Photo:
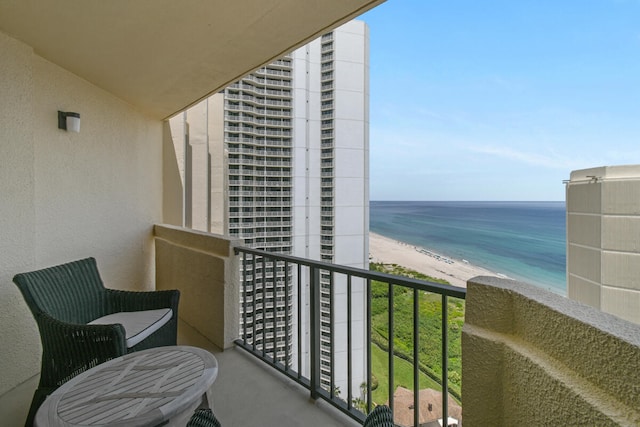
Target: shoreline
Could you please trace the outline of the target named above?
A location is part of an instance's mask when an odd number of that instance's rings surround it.
[[[508,278],[505,276],[474,265],[465,260],[460,260],[446,257],[430,249],[409,244],[371,232],[369,232],[369,252],[370,262],[389,264],[396,264],[421,273],[431,277],[445,280],[454,286],[466,288],[466,282],[474,276],[490,276]]]

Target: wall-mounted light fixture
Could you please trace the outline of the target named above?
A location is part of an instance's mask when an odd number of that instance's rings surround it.
[[[72,132],[78,133],[80,130],[80,113],[58,111],[58,128]]]

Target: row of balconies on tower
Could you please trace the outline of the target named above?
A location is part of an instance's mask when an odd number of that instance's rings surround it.
[[[333,44],[333,42],[328,42],[330,43],[323,43],[321,48],[321,52],[324,53],[335,50],[334,49]]]
[[[278,106],[291,107],[293,103],[289,100],[285,99],[272,99],[245,93],[228,93],[225,97],[229,100],[243,100],[243,101],[258,105],[263,105]]]
[[[282,203],[280,204],[286,203],[290,203],[291,199],[290,197],[283,197],[280,193],[275,196],[268,197],[263,194],[257,195],[251,194],[241,198],[237,197],[233,197],[229,200],[234,201],[234,200],[239,201],[252,202],[254,201],[259,203],[262,202],[269,202]]]
[[[324,99],[321,103],[321,110],[329,110],[329,109],[333,110],[334,106],[333,102],[332,100],[328,100],[324,101]]]
[[[323,34],[321,37],[321,42],[324,43],[328,42],[333,41],[334,37],[333,32],[328,32],[330,33]]]
[[[289,111],[291,110],[254,107],[250,105],[244,104],[241,105],[239,102],[235,102],[227,101],[225,108],[229,110],[251,112],[258,114],[263,114],[276,117],[291,117],[293,112]]]
[[[271,124],[279,126],[291,126],[291,120],[287,118],[271,118],[257,117],[253,115],[244,113],[230,113],[228,112],[225,116],[225,121],[234,123],[238,124],[244,122],[260,124]]]
[[[256,144],[256,146],[266,146],[285,149],[292,147],[291,141],[291,137],[270,137],[266,138],[259,136],[251,136],[243,135],[242,137],[237,134],[230,133],[225,135],[225,142],[229,143]]]
[[[230,224],[231,228],[238,229],[248,229],[265,228],[269,230],[283,228],[290,232],[292,223],[291,221],[285,221],[273,221],[251,222],[235,222]]]
[[[292,84],[290,79],[277,79],[265,77],[261,77],[254,74],[250,74],[242,79],[242,83],[246,84],[247,81],[266,86],[281,87],[291,87]]]
[[[332,149],[323,149],[320,153],[320,158],[324,160],[331,159],[332,159],[336,156],[335,155]]]
[[[241,235],[249,238],[268,237],[273,237],[284,238],[292,236],[290,230],[286,231],[272,232],[254,232],[249,229],[241,229]]]
[[[275,67],[279,67],[290,68],[292,64],[291,60],[287,59],[278,59],[269,64],[268,68]]]
[[[290,69],[275,69],[268,66],[269,67],[264,67],[254,71],[254,74],[259,75],[278,76],[285,77],[289,77],[293,74],[292,73]]]
[[[324,101],[328,101],[333,100],[334,96],[334,95],[333,91],[329,91],[325,92],[322,92],[321,96],[321,100]],[[323,110],[325,110],[328,108],[332,109],[333,108],[333,104],[332,103],[330,107],[325,107],[324,102],[322,105]]]
[[[282,175],[289,176],[286,174],[291,172],[291,165],[267,165],[262,162],[255,162],[252,164],[249,162],[245,163],[241,162],[233,162],[229,161],[229,173],[232,175],[270,175],[270,173],[274,175]]]
[[[255,158],[239,157],[228,157],[229,164],[238,165],[256,165],[261,166],[284,167],[289,167],[292,163],[290,158],[284,158],[280,160],[268,160]]]
[[[333,138],[334,136],[334,134],[333,129],[326,129],[321,131],[321,137],[322,139]]]
[[[249,133],[257,135],[282,136],[291,136],[293,132],[289,129],[276,129],[265,127],[256,127],[249,125],[244,124],[242,125],[235,125],[226,123],[224,129],[228,132]]]
[[[287,187],[291,187],[291,182],[290,177],[271,178],[267,178],[260,176],[245,176],[241,177],[237,176],[229,176],[229,186],[254,186]]]
[[[231,133],[225,134],[225,142],[230,143],[241,143],[247,145],[255,145],[256,147],[265,146],[276,147],[280,149],[286,149],[291,148],[291,137],[274,137],[254,136],[240,136],[237,134]]]
[[[334,253],[334,251],[333,247],[323,246],[322,246],[320,251],[321,255],[324,255],[329,257],[333,257]]]
[[[323,72],[328,71],[332,71],[334,67],[333,61],[328,61],[330,62],[323,62],[321,66],[321,71]]]
[[[275,212],[268,212],[270,211],[255,213],[257,212],[250,212],[236,211],[230,210],[229,214],[230,218],[252,218],[260,216],[261,217],[278,218],[282,218],[290,221],[292,217],[291,213]],[[245,242],[247,245],[249,244]]]
[[[228,192],[228,196],[251,196],[260,197],[269,196],[286,197],[290,197],[292,193],[289,189],[285,188],[279,189],[274,189],[268,190],[263,187],[260,187],[248,190],[246,189],[242,190],[235,188],[231,188]]]
[[[261,201],[255,200],[251,201],[243,200],[233,200],[229,202],[229,207],[276,207],[285,205],[289,206],[292,202],[290,200],[272,201]]]
[[[324,130],[329,129],[333,129],[334,127],[334,123],[332,119],[328,119],[330,120],[322,120],[321,125],[321,129]]]
[[[230,169],[229,173],[235,176],[250,177],[290,177],[292,172],[291,172],[290,168],[283,168],[279,170],[275,170],[253,169],[247,166],[246,168],[236,169]]]
[[[281,97],[291,97],[291,89],[279,89],[259,87],[249,83],[245,82],[238,82],[227,87],[230,89],[236,89],[255,93],[260,94]],[[289,85],[285,85],[288,87],[292,86],[289,81]]]
[[[333,80],[334,75],[333,71],[325,71],[321,73],[321,82],[324,82],[329,80]]]
[[[323,63],[329,61],[333,61],[334,57],[334,55],[333,51],[328,51],[324,53],[322,53],[321,58],[321,62]]]
[[[324,189],[329,188],[333,188],[334,184],[334,182],[333,178],[323,178],[321,181],[321,187]]]
[[[268,149],[262,146],[256,144],[260,143],[255,139],[251,139],[250,143],[249,141],[250,146],[242,147],[235,145],[230,145],[228,148],[228,152],[232,154],[244,154],[256,156],[262,156],[266,157],[270,156],[277,157],[291,157],[291,149]]]

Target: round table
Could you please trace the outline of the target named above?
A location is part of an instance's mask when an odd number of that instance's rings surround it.
[[[184,425],[197,407],[209,407],[208,393],[217,375],[218,369],[217,361],[211,353],[200,348],[185,346],[168,346],[149,349],[129,354],[99,365],[77,376],[59,388],[47,398],[38,411],[35,420],[35,426],[101,426],[114,425],[131,426]]]

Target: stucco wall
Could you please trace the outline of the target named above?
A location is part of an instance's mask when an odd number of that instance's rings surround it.
[[[11,281],[14,273],[33,267],[35,259],[34,157],[33,130],[30,124],[33,80],[31,62],[31,50],[26,46],[0,33],[0,51],[2,55],[0,62],[0,206],[0,339],[2,346],[0,353],[0,366],[4,367],[0,378],[0,395],[36,373],[40,357],[37,331],[19,292]]]
[[[39,372],[40,350],[38,329],[12,280],[13,274],[89,256],[96,257],[105,285],[113,288],[148,289],[153,287],[153,224],[162,221],[162,123],[145,117],[122,101],[40,57],[28,46],[0,32],[0,160],[0,184],[2,199],[0,206],[0,339],[2,343],[0,358],[3,373],[0,377],[0,395]],[[81,132],[76,134],[57,129],[57,109],[81,113]]]
[[[545,425],[588,426],[640,425],[640,403],[638,362],[640,358],[640,327],[580,303],[528,285],[498,278],[477,277],[469,281],[467,289],[465,322],[462,340],[463,364],[463,402],[465,427],[484,426],[540,426]]]
[[[238,257],[233,255],[233,246],[241,242],[208,233],[167,225],[155,225],[156,243],[156,277],[157,289],[177,289],[181,290],[179,317],[216,345],[222,349],[232,346],[235,339],[239,337],[240,311],[240,295],[239,282],[240,266]]]

